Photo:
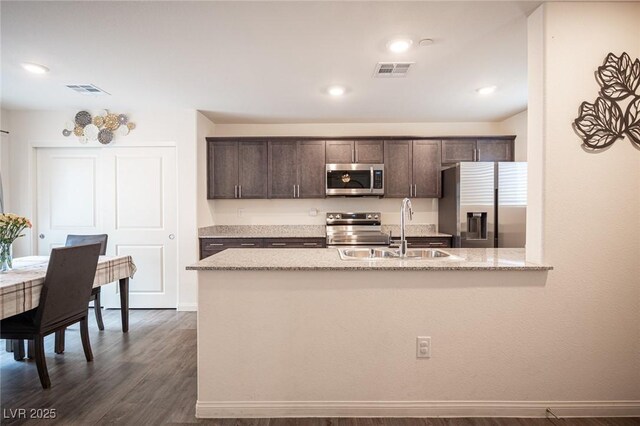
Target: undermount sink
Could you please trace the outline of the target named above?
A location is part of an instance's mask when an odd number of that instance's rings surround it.
[[[338,251],[342,260],[373,260],[396,259],[401,259],[398,249],[384,248],[342,248]],[[408,249],[405,260],[414,260],[441,259],[450,257],[450,254],[441,250],[435,249]]]

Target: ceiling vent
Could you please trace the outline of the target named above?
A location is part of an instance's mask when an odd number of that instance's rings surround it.
[[[376,64],[375,70],[373,76],[375,78],[390,78],[405,77],[407,74],[411,66],[415,62],[380,62]]]
[[[111,94],[103,90],[92,84],[79,84],[75,85],[65,85],[69,88],[80,94],[87,95],[100,96],[109,95]]]

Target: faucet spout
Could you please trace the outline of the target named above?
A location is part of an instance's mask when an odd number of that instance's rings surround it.
[[[400,229],[400,235],[401,233],[399,252],[400,257],[406,257],[408,246],[406,238],[406,223],[407,211],[409,215],[409,221],[411,221],[413,216],[413,212],[411,202],[409,198],[403,198],[401,206]]]

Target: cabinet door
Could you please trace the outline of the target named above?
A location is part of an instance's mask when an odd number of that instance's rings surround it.
[[[221,199],[236,198],[236,189],[238,182],[238,141],[217,141],[213,142],[208,142],[208,199]]]
[[[412,141],[406,140],[404,141],[384,141],[384,172],[385,198],[401,198],[410,196],[412,181]]]
[[[268,186],[267,178],[268,172],[268,146],[266,141],[252,141],[248,142],[240,142],[238,146],[238,153],[239,175],[238,181],[239,185],[239,198],[267,198]]]
[[[442,163],[453,163],[467,161],[476,161],[476,139],[451,139],[442,141]]]
[[[358,163],[379,164],[383,164],[384,154],[383,141],[377,141],[355,141],[355,162]]]
[[[414,189],[413,196],[417,198],[433,198],[440,197],[441,193],[440,177],[441,163],[440,141],[430,140],[413,141],[412,158],[412,169]]]
[[[297,150],[297,141],[269,141],[269,190],[268,192],[269,198],[295,198],[295,186],[298,182],[298,178],[297,173],[299,160]]]
[[[297,167],[298,165],[298,198],[325,198],[326,189],[325,146],[325,141],[300,141],[297,146],[298,158]]]
[[[514,140],[492,140],[477,140],[478,156],[478,161],[494,162],[497,161],[514,161],[514,155],[513,150]]]
[[[326,163],[332,164],[337,163],[351,163],[355,162],[354,147],[354,141],[326,141]]]

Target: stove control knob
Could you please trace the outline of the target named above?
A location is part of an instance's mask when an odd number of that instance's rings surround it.
[[[367,215],[367,219],[371,219],[373,217],[370,215],[371,214]]]
[[[375,219],[377,220],[379,217],[378,215],[375,215],[374,218]]]
[[[341,217],[342,216],[338,214],[334,217],[337,219],[340,219]]]
[[[330,220],[334,218],[334,216],[333,215],[329,215],[329,218]]]

